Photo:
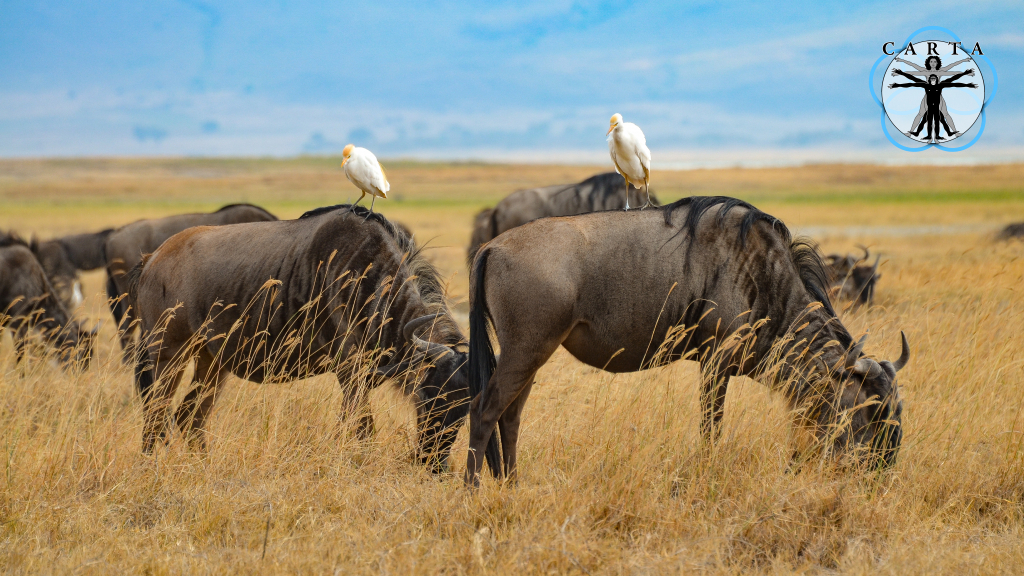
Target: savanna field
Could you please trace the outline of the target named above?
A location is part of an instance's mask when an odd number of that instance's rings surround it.
[[[881,359],[900,356],[899,330],[907,333],[913,356],[898,378],[905,404],[903,446],[893,470],[882,474],[816,462],[790,472],[789,417],[782,398],[747,378],[733,379],[727,396],[723,438],[712,452],[699,442],[698,368],[686,361],[639,373],[614,375],[586,367],[561,350],[540,372],[525,410],[519,446],[519,483],[503,486],[487,476],[478,491],[464,489],[465,428],[454,448],[452,475],[435,478],[414,461],[416,434],[412,403],[388,387],[372,393],[377,434],[361,442],[338,417],[343,399],[333,376],[264,387],[232,378],[211,419],[209,455],[191,454],[180,437],[148,457],[141,453],[142,414],[129,369],[122,365],[100,271],[84,273],[86,301],[77,312],[90,325],[104,318],[92,366],[81,374],[64,373],[35,349],[26,365],[16,368],[10,336],[0,339],[0,567],[3,573],[311,573],[460,574],[521,573],[645,574],[684,573],[1021,574],[1024,565],[1024,242],[993,242],[993,233],[1009,222],[1024,220],[1024,164],[968,167],[811,166],[798,168],[655,171],[651,186],[664,203],[691,194],[741,197],[818,241],[825,252],[856,252],[858,243],[883,256],[874,306],[840,313],[852,334],[870,333],[866,352]],[[45,238],[121,225],[137,219],[213,209],[232,202],[256,202],[283,218],[356,198],[336,158],[287,160],[57,160],[0,162],[0,227]],[[385,162],[393,192],[375,208],[410,227],[447,280],[457,318],[465,325],[468,310],[465,256],[473,215],[515,189],[581,180],[601,169],[585,166],[530,166]]]

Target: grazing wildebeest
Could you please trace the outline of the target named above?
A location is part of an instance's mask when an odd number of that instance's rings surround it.
[[[95,269],[104,266],[102,244],[110,229],[99,233],[74,235],[45,241],[39,241],[33,238],[28,246],[44,269],[52,287],[67,309],[72,310],[80,304],[83,299],[78,271]],[[18,238],[12,232],[0,237]]]
[[[127,287],[124,275],[142,259],[143,254],[152,253],[168,238],[186,229],[197,226],[215,226],[249,222],[276,221],[277,217],[262,208],[249,204],[231,204],[211,213],[191,213],[138,221],[119,228],[108,236],[104,247],[107,265],[107,280],[106,287],[112,314],[118,325],[120,342],[125,353],[124,360],[129,361],[131,345],[134,336],[136,315],[126,301]]]
[[[894,364],[862,356],[863,339],[856,344],[835,314],[827,295],[826,269],[815,246],[804,240],[793,240],[782,222],[737,199],[718,197],[690,197],[655,210],[602,212],[572,217],[542,219],[507,232],[485,245],[475,260],[471,280],[470,393],[473,397],[466,481],[476,483],[484,454],[495,475],[514,474],[520,417],[537,371],[560,345],[585,364],[612,372],[627,372],[686,357],[699,361],[706,375],[702,387],[702,434],[709,443],[718,437],[728,378],[739,374],[754,377],[786,394],[803,429],[812,429],[830,450],[868,446],[886,465],[893,462],[900,443],[902,406],[895,375],[909,360],[909,349],[904,336],[902,355]],[[491,324],[502,352],[496,360],[487,330]],[[500,450],[495,437],[495,423],[500,433]]]
[[[614,171],[593,176],[579,183],[558,185],[517,191],[504,198],[489,213],[482,211],[476,215],[470,246],[468,250],[468,262],[472,263],[479,246],[508,230],[540,218],[556,216],[569,216],[592,212],[623,209],[626,204],[626,187],[623,177]],[[647,199],[636,187],[630,185],[628,192],[630,202],[636,205]],[[651,193],[652,202],[657,203],[656,197]]]
[[[853,301],[856,306],[866,304],[870,306],[872,302],[876,284],[882,275],[877,273],[880,255],[876,255],[874,265],[863,264],[871,257],[867,247],[859,246],[864,251],[864,256],[860,260],[849,254],[842,256],[838,254],[831,254],[826,257],[826,261],[830,269],[832,281],[830,292],[838,298]]]
[[[468,409],[465,339],[446,306],[442,282],[433,267],[416,251],[412,240],[379,214],[346,205],[314,210],[295,220],[193,228],[173,236],[131,272],[129,280],[138,284],[132,293],[140,315],[151,370],[139,365],[137,381],[145,403],[143,451],[152,451],[187,359],[197,358],[193,387],[175,414],[178,426],[194,446],[204,447],[203,427],[227,371],[255,383],[287,381],[334,372],[348,397],[347,406],[362,413],[359,430],[365,436],[372,428],[365,391],[386,378],[399,376],[422,361],[431,364],[420,379],[404,389],[416,398],[421,435],[420,457],[436,471],[446,468],[449,448]],[[367,355],[384,355],[387,365],[377,368],[367,387],[359,385],[357,375]]]
[[[77,320],[73,319],[53,289],[43,268],[27,244],[12,236],[0,237],[0,328],[11,326],[16,352],[16,362],[20,363],[25,354],[31,327],[38,329],[57,350],[62,365],[66,368],[87,368],[91,356],[93,331],[84,330]]]
[[[996,235],[996,240],[1008,240],[1014,238],[1024,238],[1024,222],[1009,224]]]

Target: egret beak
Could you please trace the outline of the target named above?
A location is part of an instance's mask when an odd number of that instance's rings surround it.
[[[350,159],[347,157],[345,157],[341,165],[341,167],[344,167],[347,162]]]
[[[613,124],[606,133],[606,135],[610,134],[617,126],[617,124]]]

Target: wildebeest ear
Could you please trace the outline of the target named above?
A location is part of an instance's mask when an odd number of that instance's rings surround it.
[[[861,358],[856,361],[852,369],[853,373],[864,376],[868,379],[874,379],[881,375],[883,370],[879,363],[869,358]]]
[[[867,335],[865,333],[851,349],[847,351],[845,359],[844,366],[847,370],[853,370],[858,362],[862,353],[867,340]]]

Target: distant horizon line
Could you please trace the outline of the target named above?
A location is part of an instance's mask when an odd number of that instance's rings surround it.
[[[965,166],[998,165],[1024,163],[1024,147],[979,151],[971,154],[934,151],[916,154],[887,150],[768,150],[762,149],[740,150],[673,150],[656,152],[652,168],[666,170],[750,168],[774,168],[822,165],[934,166]],[[431,163],[521,165],[606,166],[613,169],[606,152],[572,150],[540,151],[459,150],[445,153],[414,153],[379,157],[382,163]],[[341,153],[259,154],[248,155],[226,154],[160,154],[112,155],[0,156],[0,162],[149,160],[271,160],[284,162],[305,159],[324,159],[341,158]]]

